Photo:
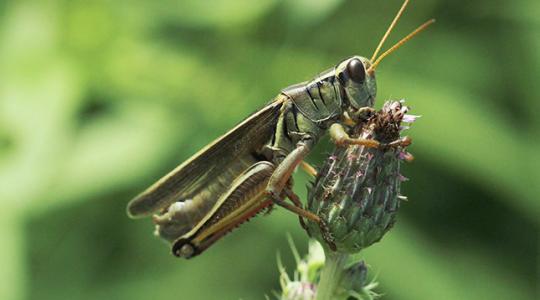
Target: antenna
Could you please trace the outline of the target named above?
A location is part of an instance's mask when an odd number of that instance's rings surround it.
[[[402,5],[386,32],[379,43],[370,60],[370,61],[374,61],[378,53],[381,49],[384,43],[395,26],[397,22],[403,13],[405,9],[409,2],[409,0],[405,0]]]
[[[373,73],[380,62],[387,56],[399,48],[415,36],[424,30],[429,26],[435,22],[435,19],[431,19],[421,25],[408,35],[402,39],[378,57],[377,59],[370,67],[367,71],[369,74]]]

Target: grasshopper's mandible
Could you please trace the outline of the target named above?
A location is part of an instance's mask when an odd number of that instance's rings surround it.
[[[380,43],[371,59],[355,56],[345,59],[332,68],[323,72],[311,80],[285,88],[269,103],[197,153],[155,183],[128,204],[128,214],[132,217],[142,217],[154,214],[153,218],[157,228],[157,234],[171,242],[174,255],[189,258],[199,254],[232,229],[272,204],[278,204],[304,217],[319,221],[318,216],[304,210],[288,185],[293,172],[323,135],[329,130],[332,139],[339,144],[360,144],[377,147],[376,142],[349,138],[347,125],[359,123],[372,109],[376,95],[375,69],[383,58],[434,21],[428,21],[377,58],[378,51],[407,4],[406,0]],[[295,205],[284,202],[285,197],[291,198]]]

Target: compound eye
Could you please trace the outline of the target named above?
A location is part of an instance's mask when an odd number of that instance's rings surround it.
[[[360,60],[355,58],[350,61],[347,65],[347,71],[349,76],[354,82],[358,83],[362,83],[365,79],[365,69],[361,61]]]

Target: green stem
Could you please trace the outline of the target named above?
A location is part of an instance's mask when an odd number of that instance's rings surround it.
[[[349,255],[335,252],[325,249],[325,256],[326,254],[325,264],[322,270],[320,279],[317,290],[317,300],[330,300],[335,298],[334,295],[340,283],[344,270]]]

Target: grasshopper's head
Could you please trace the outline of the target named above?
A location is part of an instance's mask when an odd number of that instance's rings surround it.
[[[425,29],[435,21],[434,19],[427,21],[386,51],[379,56],[377,56],[382,46],[408,4],[409,0],[405,0],[396,16],[387,30],[370,59],[358,56],[354,56],[343,61],[336,66],[335,71],[335,75],[338,79],[343,91],[344,104],[354,112],[363,107],[372,107],[375,100],[377,90],[375,76],[375,71],[380,62],[387,56],[396,50],[417,34]]]
[[[356,110],[367,106],[372,107],[374,103],[377,89],[376,85],[375,72],[373,71],[368,71],[371,66],[371,62],[366,58],[358,56],[354,56],[347,59],[338,64],[335,69],[335,74],[344,92],[345,104]]]

